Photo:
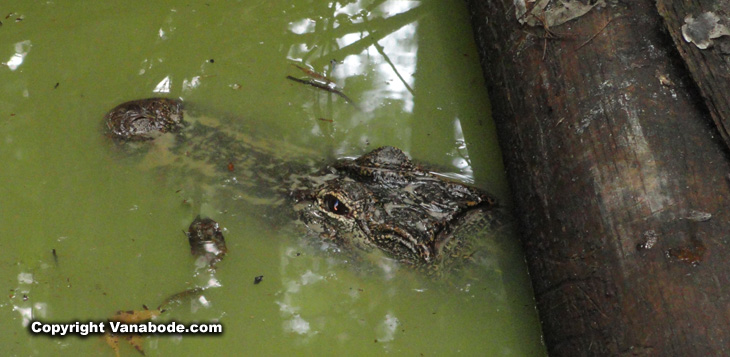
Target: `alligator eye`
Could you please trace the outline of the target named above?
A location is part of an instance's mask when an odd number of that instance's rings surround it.
[[[349,213],[348,207],[337,198],[333,195],[326,195],[324,198],[324,203],[327,210],[338,215],[345,215]]]

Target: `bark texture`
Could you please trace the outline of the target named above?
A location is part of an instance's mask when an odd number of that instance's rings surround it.
[[[716,125],[726,144],[730,147],[730,0],[657,0],[657,7],[680,54],[691,74],[701,91],[702,95]]]
[[[669,356],[730,355],[730,213],[728,209],[730,166],[725,148],[667,32],[653,0],[609,1],[577,18],[546,28],[548,10],[522,16],[525,25],[518,22],[519,0],[468,0],[508,173],[548,350],[551,355],[656,355]],[[524,20],[533,16],[533,25]],[[537,6],[545,1],[526,3]]]

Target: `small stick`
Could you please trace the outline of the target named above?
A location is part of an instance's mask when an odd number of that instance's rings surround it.
[[[585,46],[601,33],[615,18],[611,18],[601,29],[600,28],[597,32],[584,42],[575,49],[574,52],[576,52]]]
[[[300,66],[296,64],[291,65],[297,68],[311,77],[319,79],[323,81],[327,82],[327,84],[333,83],[334,81],[327,77],[319,73],[309,69],[305,67]]]
[[[348,103],[352,105],[359,110],[361,110],[359,106],[351,99],[346,95],[340,91],[336,89],[330,87],[324,84],[311,80],[305,80],[296,78],[291,76],[287,76],[286,78],[293,81],[318,88],[335,94],[345,99]]]

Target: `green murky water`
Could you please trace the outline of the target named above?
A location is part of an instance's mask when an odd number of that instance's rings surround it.
[[[182,232],[197,212],[168,182],[111,152],[108,139],[100,134],[103,114],[121,101],[158,95],[180,98],[248,123],[257,136],[308,148],[324,157],[356,156],[380,145],[397,145],[416,159],[470,179],[506,201],[507,191],[466,11],[462,1],[389,1],[322,1],[136,2],[0,2],[0,187],[0,313],[0,346],[11,355],[114,355],[101,338],[52,338],[30,335],[25,326],[30,318],[46,321],[103,320],[119,309],[139,309],[142,305],[157,306],[165,297],[188,288],[216,283],[221,287],[208,289],[202,300],[187,301],[163,318],[184,322],[223,322],[223,336],[150,336],[143,341],[147,355],[248,353],[254,355],[290,354],[361,355],[542,355],[544,351],[523,258],[516,241],[500,242],[500,252],[476,280],[454,284],[428,281],[403,270],[362,274],[331,255],[318,252],[247,212],[217,212],[215,202],[203,203],[202,212],[215,217],[224,227],[230,253],[214,275],[197,272]],[[303,76],[291,63],[302,63],[331,77],[362,110],[358,110],[338,96],[287,80],[286,75]],[[122,344],[121,355],[136,355],[132,347]],[[264,274],[263,283],[254,286],[253,277]]]

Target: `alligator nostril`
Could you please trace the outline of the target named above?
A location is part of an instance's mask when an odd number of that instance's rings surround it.
[[[292,190],[289,195],[295,203],[298,203],[307,200],[316,200],[316,196],[311,193],[311,191],[307,190]]]

